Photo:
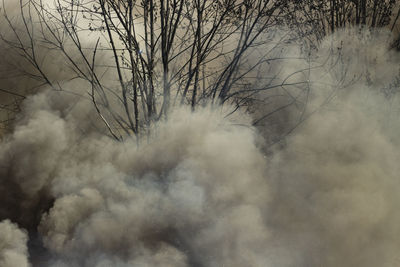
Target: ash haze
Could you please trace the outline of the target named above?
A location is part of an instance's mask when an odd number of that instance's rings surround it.
[[[88,90],[83,83],[68,80],[70,70],[61,66],[56,55],[46,66],[50,70],[58,66],[52,77],[74,94],[68,94],[44,87],[26,98],[9,133],[1,138],[0,149],[0,267],[154,267],[244,267],[353,267],[400,266],[400,171],[399,160],[400,101],[398,96],[399,54],[388,47],[392,36],[383,29],[367,30],[348,28],[326,37],[311,56],[312,61],[303,60],[302,50],[293,46],[284,51],[298,58],[291,62],[279,61],[273,67],[283,79],[297,69],[308,68],[308,77],[292,76],[293,81],[307,80],[309,86],[305,108],[282,110],[261,124],[252,125],[257,116],[271,108],[259,105],[250,114],[243,109],[227,117],[234,107],[205,105],[193,111],[190,107],[180,106],[171,108],[167,120],[160,120],[152,126],[148,139],[139,145],[134,138],[118,142],[106,135],[103,125],[90,101],[82,96]],[[0,86],[23,90],[30,85],[25,81],[3,75]],[[14,64],[25,64],[13,55]],[[322,64],[332,58],[339,59],[331,64]],[[272,142],[277,135],[284,136],[277,142]],[[9,9],[13,7],[11,0],[6,2]]]

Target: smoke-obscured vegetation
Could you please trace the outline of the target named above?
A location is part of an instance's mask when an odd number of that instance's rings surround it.
[[[224,1],[174,0],[147,1],[115,0],[5,0],[1,9],[0,26],[0,118],[0,266],[90,267],[117,266],[218,267],[222,266],[287,267],[341,266],[390,267],[400,265],[400,221],[399,137],[400,124],[398,30],[399,1],[356,0],[302,1],[228,0]]]

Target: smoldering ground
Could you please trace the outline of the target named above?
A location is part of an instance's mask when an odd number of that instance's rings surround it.
[[[226,109],[203,107],[194,112],[182,106],[172,110],[168,120],[153,126],[152,135],[138,147],[134,139],[118,143],[106,136],[91,102],[79,96],[47,89],[30,96],[25,100],[11,133],[2,139],[0,149],[0,266],[224,266],[272,266],[276,267],[307,266],[395,266],[400,264],[400,215],[397,208],[400,203],[399,158],[399,100],[397,95],[398,55],[386,47],[389,36],[383,32],[372,33],[347,30],[326,38],[312,61],[280,62],[283,78],[296,69],[309,68],[307,78],[295,76],[291,79],[307,79],[309,86],[308,101],[303,109],[284,110],[267,120],[262,127],[251,127],[252,117],[239,112],[226,118]],[[265,148],[270,143],[259,141],[263,137],[268,141],[269,125],[300,122],[284,139],[285,145]],[[64,86],[78,92],[87,90],[80,83],[63,81],[66,70],[59,80]],[[5,78],[5,86],[24,86],[23,82]],[[324,65],[326,58],[335,60]]]

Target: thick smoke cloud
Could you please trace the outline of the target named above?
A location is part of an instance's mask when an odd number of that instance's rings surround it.
[[[203,107],[194,112],[183,107],[172,110],[169,119],[153,126],[152,135],[138,147],[134,139],[118,143],[105,135],[91,102],[83,97],[47,89],[27,98],[11,133],[2,139],[0,146],[0,266],[90,267],[95,266],[169,266],[173,267],[196,266],[254,266],[293,267],[342,266],[389,267],[400,265],[400,222],[399,137],[398,56],[395,52],[389,52],[386,46],[389,35],[383,31],[372,32],[349,29],[328,37],[310,59],[275,63],[283,78],[297,69],[306,69],[300,75],[291,77],[293,82],[307,80],[308,86],[303,107],[278,112],[257,129],[250,127],[252,118],[238,112],[226,119],[226,109]],[[284,138],[281,146],[262,147],[261,136],[268,140],[270,134],[285,134],[285,130],[271,131],[272,124],[284,129],[288,121],[298,126]],[[75,82],[64,82],[69,72],[65,70],[55,75],[65,87],[79,93],[86,92],[85,85]],[[23,88],[25,83],[4,77],[2,86]],[[301,58],[299,50],[293,50],[291,56]]]
[[[38,230],[49,255],[41,261],[40,266],[218,266],[224,265],[234,266],[264,266],[269,259],[264,249],[268,244],[269,234],[263,211],[269,200],[269,194],[265,176],[264,157],[255,145],[255,134],[251,129],[232,125],[233,121],[225,121],[222,111],[206,109],[193,113],[183,108],[174,111],[168,121],[155,126],[154,135],[149,143],[138,148],[135,141],[116,142],[96,132],[80,134],[83,112],[52,109],[63,94],[47,91],[32,97],[25,103],[23,115],[13,134],[4,140],[1,147],[1,158],[6,167],[2,175],[4,198],[10,202],[12,197],[18,195],[17,207],[1,206],[3,217],[12,218],[30,230],[39,223]],[[74,109],[82,107],[78,102]],[[238,118],[242,123],[247,120]],[[16,192],[9,190],[16,187]]]
[[[27,267],[31,266],[28,261],[27,242],[28,238],[26,232],[21,230],[14,224],[12,224],[9,220],[5,220],[0,223],[0,266],[7,267],[14,267],[16,266]]]
[[[316,56],[322,59],[329,55],[338,55],[338,60],[318,71],[310,72],[310,101],[305,115],[307,119],[300,124],[294,133],[287,138],[285,148],[275,151],[269,163],[269,173],[268,177],[270,189],[274,196],[268,212],[268,220],[287,258],[292,259],[288,263],[282,262],[278,257],[275,266],[395,266],[399,264],[399,214],[396,210],[400,202],[398,191],[400,186],[398,161],[400,157],[398,150],[398,134],[400,127],[398,116],[399,99],[397,94],[398,56],[395,52],[387,50],[385,45],[390,37],[386,32],[360,32],[350,29],[329,37],[325,40]]]
[[[289,142],[287,150],[277,153],[271,168],[274,190],[277,197],[272,205],[274,210],[270,218],[277,227],[277,234],[283,237],[284,246],[292,245],[294,251],[302,251],[301,259],[295,264],[301,266],[393,266],[398,264],[399,232],[399,216],[397,209],[400,202],[398,195],[399,186],[398,149],[385,133],[373,122],[374,118],[367,117],[354,107],[354,102],[350,102],[348,106],[342,106],[339,110],[329,111],[313,116]]]

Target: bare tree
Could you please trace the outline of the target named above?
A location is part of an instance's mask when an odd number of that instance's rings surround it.
[[[171,106],[187,104],[195,111],[196,106],[208,103],[220,104],[229,103],[235,105],[237,109],[250,103],[265,91],[286,86],[306,86],[306,81],[293,82],[289,79],[278,79],[278,75],[266,77],[265,73],[271,69],[270,62],[286,59],[276,53],[292,39],[291,35],[282,33],[278,30],[287,9],[288,1],[248,0],[150,0],[146,1],[122,0],[55,0],[51,2],[43,0],[19,0],[20,24],[4,10],[4,17],[12,36],[0,35],[3,42],[20,54],[31,67],[25,74],[38,81],[39,85],[46,84],[56,90],[65,90],[59,80],[54,79],[44,63],[48,52],[61,54],[73,75],[67,78],[71,80],[80,79],[88,83],[88,95],[99,116],[113,138],[120,140],[125,136],[138,136],[147,132],[152,122],[167,117]],[[117,78],[117,83],[112,85],[103,78],[106,72]],[[99,63],[101,57],[112,58],[112,62]],[[95,41],[87,42],[88,35]]]
[[[290,1],[286,6],[286,14],[288,23],[294,31],[297,31],[300,36],[307,38],[311,44],[315,47],[318,42],[328,35],[334,32],[338,29],[356,25],[365,26],[370,28],[381,27],[389,27],[392,31],[398,20],[399,15],[395,16],[396,12],[399,8],[399,0],[331,0],[327,1],[307,0],[305,1]]]

